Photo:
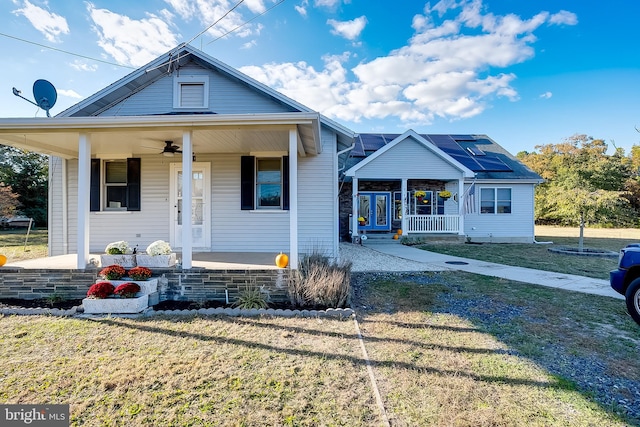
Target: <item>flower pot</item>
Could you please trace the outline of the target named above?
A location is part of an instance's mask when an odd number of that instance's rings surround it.
[[[101,267],[105,267],[111,265],[119,265],[126,268],[136,267],[136,255],[132,254],[124,254],[114,255],[104,254],[100,256]]]
[[[125,283],[136,283],[140,288],[142,294],[150,294],[157,291],[158,285],[158,278],[153,278],[146,280],[135,280],[129,279],[129,280],[125,277],[119,280],[109,280],[110,283],[115,287]]]
[[[143,294],[139,293],[137,298],[111,298],[97,299],[87,298],[83,299],[84,312],[87,314],[130,314],[139,313],[148,308],[148,294]]]
[[[136,262],[138,266],[147,267],[173,267],[176,263],[176,253],[172,253],[167,255],[155,255],[153,256],[145,254],[136,254]]]

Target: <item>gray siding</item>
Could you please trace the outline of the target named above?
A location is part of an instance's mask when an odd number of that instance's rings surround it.
[[[462,178],[462,172],[412,138],[407,138],[389,149],[384,153],[359,169],[356,176],[361,179],[399,179],[403,178],[412,179],[435,179],[439,180],[458,179]]]
[[[278,113],[292,111],[291,109],[233,79],[208,69],[193,64],[180,68],[180,75],[209,75],[209,111],[219,114],[269,113]],[[172,75],[167,75],[100,114],[106,116],[119,116],[165,114],[178,111],[184,111],[184,109],[173,109],[174,80]]]
[[[476,184],[476,213],[465,215],[465,234],[473,240],[478,241],[511,242],[522,242],[531,243],[534,238],[534,184],[501,184]],[[479,196],[481,188],[512,188],[512,214],[479,214]],[[469,185],[464,185],[466,190]]]

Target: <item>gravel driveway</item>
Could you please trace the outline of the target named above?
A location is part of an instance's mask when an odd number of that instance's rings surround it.
[[[352,262],[352,272],[413,272],[436,271],[442,271],[442,269],[430,264],[417,262],[385,254],[365,246],[342,242],[339,247],[340,255],[341,259]]]

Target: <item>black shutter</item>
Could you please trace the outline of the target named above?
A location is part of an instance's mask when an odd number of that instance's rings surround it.
[[[241,156],[241,210],[253,210],[255,201],[255,182],[254,178],[255,172],[255,156]]]
[[[100,169],[101,159],[91,159],[90,172],[90,211],[100,211],[100,190],[101,186],[100,175]]]
[[[141,211],[141,177],[140,171],[141,163],[140,158],[127,158],[127,211]]]
[[[283,180],[282,178],[283,186],[282,192],[283,196],[283,210],[290,210],[290,189],[289,170],[290,172],[289,163],[289,156],[283,156],[283,164],[282,168]]]

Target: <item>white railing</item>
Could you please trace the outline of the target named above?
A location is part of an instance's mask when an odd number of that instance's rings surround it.
[[[460,217],[457,215],[408,215],[407,217],[408,233],[458,233],[460,225]]]

